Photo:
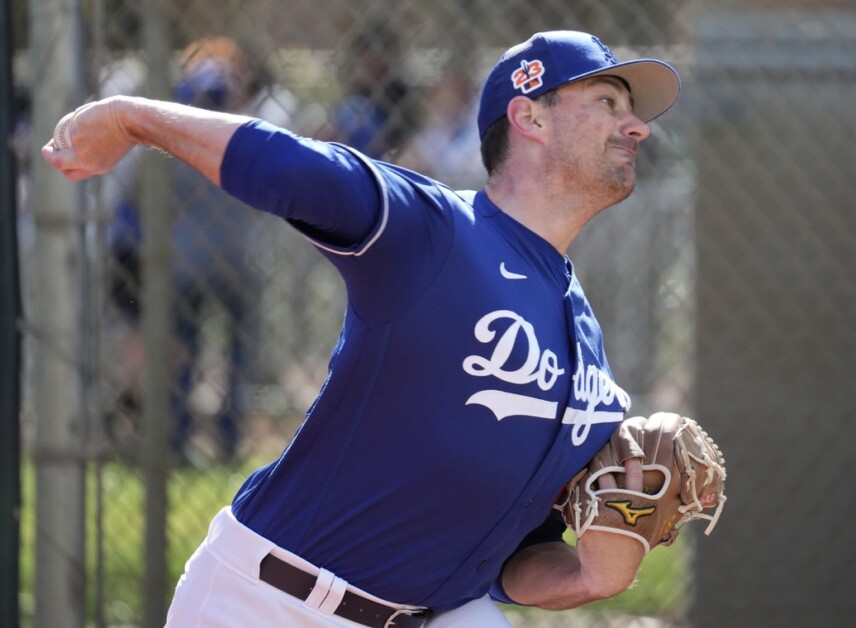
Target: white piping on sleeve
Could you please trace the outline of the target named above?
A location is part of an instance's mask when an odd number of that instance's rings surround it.
[[[389,197],[387,184],[376,167],[371,160],[357,151],[345,145],[339,145],[346,149],[363,162],[369,169],[375,177],[379,185],[381,193],[382,216],[380,222],[371,238],[367,241],[358,249],[351,251],[329,246],[301,233],[302,236],[316,247],[333,254],[345,256],[362,256],[377,241],[384,231],[388,221],[389,213]]]

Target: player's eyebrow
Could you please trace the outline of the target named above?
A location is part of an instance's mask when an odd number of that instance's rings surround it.
[[[606,83],[614,87],[620,91],[626,91],[629,97],[630,106],[632,111],[635,104],[629,84],[622,78],[614,75],[603,75],[601,76],[597,76],[590,79],[591,83]]]

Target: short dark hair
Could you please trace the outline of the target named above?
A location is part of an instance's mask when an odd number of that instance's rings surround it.
[[[480,147],[482,162],[489,176],[502,164],[507,157],[509,145],[509,122],[507,116],[503,116],[491,125],[486,132]],[[555,106],[559,100],[558,87],[541,94],[535,99],[549,107]]]

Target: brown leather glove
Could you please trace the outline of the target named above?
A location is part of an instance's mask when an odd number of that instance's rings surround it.
[[[718,447],[694,420],[673,413],[659,412],[647,418],[639,416],[626,419],[614,433],[610,441],[592,460],[587,470],[574,477],[563,494],[565,498],[556,506],[562,513],[567,525],[580,537],[590,528],[634,537],[642,543],[646,553],[658,545],[671,545],[677,536],[681,525],[695,519],[706,519],[710,521],[705,533],[709,535],[718,521],[724,502],[725,461]],[[630,458],[641,458],[644,485],[642,492],[623,488],[624,461]],[[597,481],[607,474],[614,474],[619,488],[601,488]]]

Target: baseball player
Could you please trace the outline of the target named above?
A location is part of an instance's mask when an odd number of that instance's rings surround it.
[[[643,555],[639,542],[591,530],[572,548],[561,541],[564,524],[552,508],[565,484],[603,447],[631,404],[612,376],[597,322],[565,251],[589,219],[632,193],[638,144],[650,134],[646,123],[671,108],[679,93],[679,77],[668,64],[647,58],[620,63],[596,37],[575,31],[538,33],[502,56],[483,85],[478,124],[489,181],[482,191],[456,192],[421,174],[370,159],[349,147],[307,139],[259,120],[137,98],[117,97],[85,105],[63,120],[42,155],[72,181],[107,172],[136,144],[152,145],[186,161],[226,191],[260,210],[280,216],[306,237],[342,274],[349,294],[346,315],[327,378],[301,429],[278,459],[251,474],[229,505],[214,518],[207,538],[188,562],[167,617],[168,626],[509,626],[491,599],[563,610],[616,594],[632,583]],[[625,486],[641,490],[641,465],[628,461]]]

